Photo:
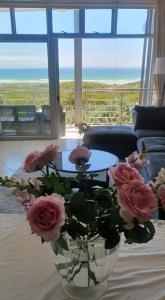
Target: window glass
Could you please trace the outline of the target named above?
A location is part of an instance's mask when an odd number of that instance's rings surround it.
[[[0,33],[5,34],[10,34],[11,32],[11,27],[10,14],[9,9],[4,9],[6,10],[0,11]]]
[[[98,125],[103,124],[115,125],[122,124],[127,124],[131,123],[131,117],[130,108],[138,103],[141,74],[141,69],[144,39],[123,39],[83,39],[82,57],[83,73],[83,119],[85,123]]]
[[[16,30],[18,34],[44,34],[47,32],[46,27],[46,14],[45,9],[41,10],[35,9],[37,10],[31,9],[15,9],[16,26]]]
[[[48,79],[47,48],[46,44],[42,43],[29,43],[1,43],[0,52],[0,88],[1,92],[0,97],[0,114],[3,118],[0,118],[1,130],[1,135],[28,135],[30,136],[43,134],[47,135],[51,134],[50,119],[46,119],[45,114],[50,111]]]
[[[74,33],[74,10],[72,9],[54,9],[52,14],[53,20],[53,32],[58,33],[65,33],[63,32],[70,33]]]
[[[119,34],[145,34],[147,15],[147,9],[119,9],[118,12],[117,32]]]
[[[65,110],[66,122],[67,125],[71,125],[75,124],[75,105],[74,98],[75,100],[74,87],[74,40],[72,39],[59,39],[59,70],[60,90],[60,102],[64,110]]]
[[[110,33],[111,31],[111,10],[109,9],[86,9],[85,12],[85,32],[88,33],[94,33],[96,32],[101,33]]]

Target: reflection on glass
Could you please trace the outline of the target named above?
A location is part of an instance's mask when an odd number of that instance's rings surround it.
[[[81,172],[85,172],[89,173],[100,172],[106,170],[111,166],[115,165],[118,161],[118,159],[114,154],[102,151],[96,150],[91,150],[92,154],[88,162],[86,162],[86,170],[84,171],[81,170]],[[59,171],[74,173],[78,173],[80,171],[76,169],[76,165],[75,164],[70,162],[69,158],[71,151],[67,151],[66,149],[66,151],[58,152],[58,154],[56,160],[56,166]]]
[[[75,164],[75,169],[80,172],[84,172],[88,170],[90,168],[91,164],[88,163],[83,161],[79,161],[79,162]]]

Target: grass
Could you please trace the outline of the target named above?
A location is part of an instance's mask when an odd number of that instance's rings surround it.
[[[139,101],[139,91],[133,89],[137,89],[141,86],[139,82],[125,84],[121,85],[100,83],[96,82],[83,82],[82,90],[83,100],[83,117],[84,121],[90,124],[127,124],[131,122],[130,107],[134,106]],[[48,83],[41,83],[23,82],[19,83],[0,83],[0,105],[35,105],[37,110],[41,109],[42,104],[43,105],[49,104],[49,94]],[[75,100],[74,97],[74,82],[72,81],[60,83],[60,102],[66,112],[66,124],[75,124],[74,107]],[[125,89],[131,89],[128,91]]]

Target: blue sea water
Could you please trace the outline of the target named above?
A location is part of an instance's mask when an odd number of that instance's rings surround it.
[[[94,81],[112,83],[120,83],[135,82],[140,80],[140,72],[141,72],[140,68],[100,68],[83,68],[83,72],[82,77],[84,81]],[[0,69],[0,82],[43,82],[48,80],[48,72],[46,68],[42,68],[40,69]],[[60,68],[60,81],[70,81],[74,80],[74,68]]]

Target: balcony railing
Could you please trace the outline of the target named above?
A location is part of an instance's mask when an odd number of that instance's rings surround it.
[[[109,88],[99,89],[83,88],[82,92],[83,106],[82,104],[83,121],[89,124],[94,125],[107,125],[105,124],[114,125],[129,124],[132,122],[131,111],[132,107],[137,104],[141,104],[141,100],[148,91],[148,99],[155,99],[155,89],[123,88]],[[61,90],[61,103],[63,107],[66,112],[66,124],[75,124],[75,113],[74,94],[73,90]]]
[[[103,125],[110,124],[108,125],[130,124],[132,120],[131,117],[131,109],[135,104],[140,104],[142,99],[146,92],[148,92],[148,97],[153,100],[155,96],[155,90],[151,89],[147,90],[146,89],[132,88],[100,88],[102,89],[94,88],[82,88],[82,107],[83,121],[89,124],[94,125]],[[43,105],[49,105],[49,97],[48,86],[44,86],[40,85],[37,89],[32,87],[30,89],[23,86],[23,88],[16,89],[16,87],[11,85],[8,89],[0,87],[0,105],[35,105],[37,112],[40,112]],[[61,104],[66,114],[66,124],[71,125],[75,124],[75,110],[74,89],[66,88],[68,89],[60,88],[60,98]]]

